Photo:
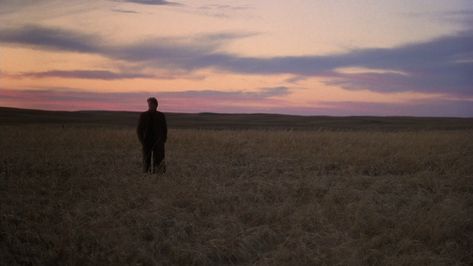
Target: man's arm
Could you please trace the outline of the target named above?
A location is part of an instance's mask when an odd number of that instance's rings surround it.
[[[167,139],[167,124],[166,119],[164,114],[162,114],[163,130],[163,142],[165,143]]]

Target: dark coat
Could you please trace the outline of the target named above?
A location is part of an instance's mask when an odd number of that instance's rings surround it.
[[[141,113],[138,124],[137,129],[137,133],[139,141],[145,146],[149,147],[158,144],[164,144],[167,139],[167,127],[166,120],[164,114],[158,111],[147,111],[142,113]]]

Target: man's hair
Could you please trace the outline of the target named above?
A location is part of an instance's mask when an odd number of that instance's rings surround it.
[[[156,98],[155,97],[151,97],[147,99],[148,104],[149,103],[153,103],[157,106],[158,106],[158,102]]]

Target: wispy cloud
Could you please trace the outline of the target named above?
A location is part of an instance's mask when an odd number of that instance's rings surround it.
[[[327,78],[327,82],[338,84],[350,89],[367,89],[375,91],[388,92],[410,91],[450,93],[460,95],[473,95],[473,29],[423,42],[382,49],[372,48],[353,50],[341,54],[305,56],[284,56],[267,58],[247,57],[224,52],[222,48],[225,44],[234,39],[251,36],[251,34],[232,33],[207,35],[192,39],[168,39],[164,38],[147,40],[128,45],[107,45],[100,37],[60,29],[31,26],[25,27],[7,30],[0,30],[0,42],[18,45],[32,46],[39,49],[70,51],[99,54],[114,59],[119,59],[149,67],[163,68],[179,71],[190,71],[209,68],[239,73],[267,75],[280,74],[293,74],[297,76],[317,76]],[[338,73],[336,69],[344,67],[361,67],[373,69],[390,70],[386,72],[361,74]],[[392,72],[406,73],[402,75]]]
[[[110,93],[83,91],[71,88],[22,90],[0,89],[0,106],[18,106],[19,103],[42,109],[67,110],[103,109],[114,110],[141,110],[145,107],[147,98],[151,96],[157,96],[160,101],[160,106],[166,110],[186,112],[200,112],[212,110],[222,110],[233,107],[238,108],[243,111],[247,108],[252,107],[254,111],[257,105],[277,105],[283,100],[279,99],[293,92],[290,89],[285,87],[273,87],[269,88],[263,88],[250,91],[239,90],[233,91],[209,90],[166,91],[144,92],[130,92]]]
[[[88,79],[111,80],[129,79],[146,78],[151,78],[156,77],[148,74],[136,73],[125,73],[115,72],[103,70],[71,70],[67,71],[57,70],[49,70],[51,71],[35,72],[26,72],[14,75],[13,76],[17,78],[65,78]]]
[[[166,97],[173,96],[178,96],[179,98],[196,99],[202,99],[225,100],[229,101],[240,100],[250,100],[250,101],[267,99],[272,97],[285,96],[289,95],[291,91],[288,87],[280,86],[278,87],[272,87],[262,88],[255,91],[250,91],[238,90],[232,91],[210,90],[192,90],[176,92],[159,92],[156,94]]]
[[[236,14],[241,14],[241,12],[250,10],[250,7],[245,5],[238,5],[232,4],[234,5],[226,4],[206,4],[208,5],[203,5],[195,8],[195,12],[211,17],[226,18],[230,17]]]
[[[131,14],[140,14],[140,12],[135,11],[131,10],[116,8],[112,8],[111,11],[114,12],[120,13]]]
[[[238,5],[220,4],[207,4],[209,5],[204,5],[199,7],[199,9],[206,10],[230,10],[234,11],[243,10],[249,10],[250,8],[249,6],[245,5]]]
[[[56,28],[42,27],[33,25],[23,26],[24,27],[5,29],[0,30],[0,42],[7,44],[18,44],[47,50],[79,52],[86,53],[101,53],[106,50],[101,44],[103,41],[99,36],[82,33]]]
[[[149,5],[182,5],[182,4],[175,2],[163,0],[114,0],[117,2],[126,2],[138,4]]]
[[[37,4],[37,1],[19,0],[14,1],[8,0],[0,0],[0,14],[6,14],[11,12],[15,12],[29,6]]]
[[[450,22],[462,24],[469,28],[470,28],[473,21],[473,9],[464,9],[460,10],[455,10],[439,12],[422,12],[414,11],[401,13],[401,15],[408,17],[421,18],[427,18],[433,20],[439,21],[444,23],[446,22]]]

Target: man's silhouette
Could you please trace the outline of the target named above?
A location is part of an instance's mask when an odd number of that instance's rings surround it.
[[[143,172],[146,173],[150,172],[155,173],[157,166],[161,167],[163,173],[165,170],[165,166],[164,162],[165,154],[165,143],[167,139],[167,126],[165,117],[163,113],[157,111],[158,103],[157,98],[152,97],[147,100],[148,104],[148,111],[141,113],[137,129],[138,138],[142,145],[143,161]],[[151,170],[151,162],[153,162],[153,166]]]

